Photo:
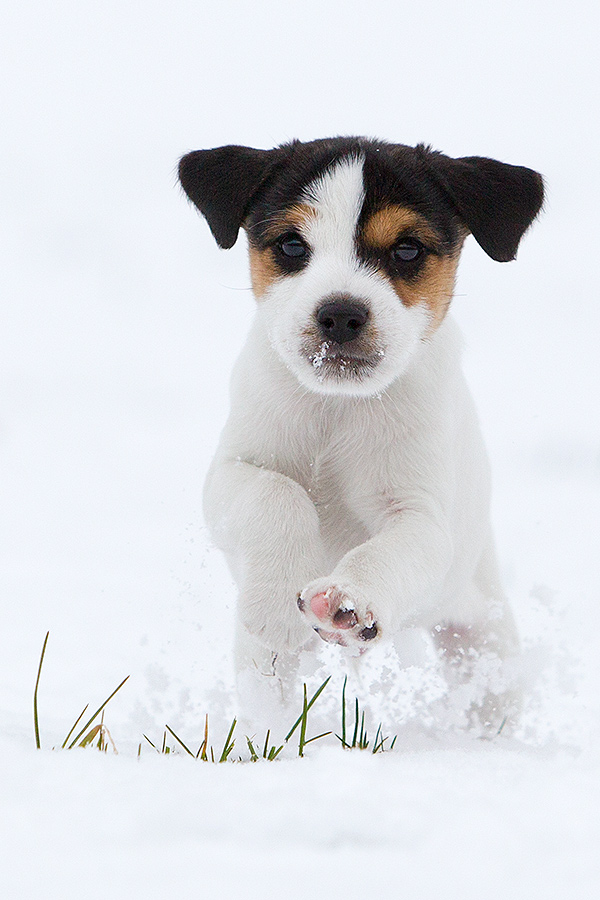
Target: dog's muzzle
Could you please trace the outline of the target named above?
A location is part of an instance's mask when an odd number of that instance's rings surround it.
[[[304,340],[300,353],[310,365],[319,388],[326,393],[361,394],[369,393],[372,375],[384,358],[384,350],[379,343],[378,334],[370,307],[366,302],[350,295],[340,293],[324,297],[315,308],[309,325],[304,333]],[[311,381],[311,388],[317,386]]]

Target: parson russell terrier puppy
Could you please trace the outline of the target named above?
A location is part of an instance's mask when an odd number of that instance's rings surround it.
[[[513,260],[521,237],[542,207],[543,181],[535,171],[480,157],[450,158],[423,145],[411,147],[362,138],[337,138],[303,142],[295,141],[268,151],[234,145],[188,153],[179,164],[180,181],[187,195],[205,217],[220,248],[231,248],[243,227],[248,237],[252,286],[257,302],[256,318],[232,377],[230,414],[205,485],[205,514],[215,542],[225,553],[239,590],[236,657],[238,672],[251,671],[256,682],[282,684],[300,650],[324,641],[340,644],[354,656],[412,626],[428,629],[448,665],[489,654],[505,661],[519,652],[515,625],[500,585],[490,524],[488,464],[471,398],[460,369],[460,337],[448,314],[461,247],[469,232],[493,260]],[[517,690],[490,682],[474,713],[486,730],[517,716]]]

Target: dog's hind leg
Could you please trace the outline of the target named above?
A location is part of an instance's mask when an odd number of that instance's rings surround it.
[[[493,549],[484,551],[474,578],[472,601],[469,605],[475,615],[466,621],[464,616],[444,621],[431,629],[450,689],[450,700],[463,711],[470,726],[485,737],[492,738],[500,733],[507,734],[517,725],[522,706],[522,693],[519,658],[520,648],[518,635],[512,611],[501,592]]]

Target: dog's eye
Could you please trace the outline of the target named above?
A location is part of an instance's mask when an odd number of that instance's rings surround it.
[[[289,233],[279,239],[277,246],[281,253],[286,257],[299,260],[305,258],[308,254],[308,248],[304,241],[296,233]]]
[[[424,247],[419,241],[413,238],[400,240],[391,250],[391,256],[394,262],[399,263],[412,263],[421,258],[424,252]]]

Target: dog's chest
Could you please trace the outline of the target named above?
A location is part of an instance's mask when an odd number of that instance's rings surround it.
[[[379,498],[385,491],[386,472],[390,449],[388,438],[371,416],[361,416],[346,409],[336,409],[329,405],[291,433],[286,430],[280,434],[272,465],[304,488],[317,510],[323,541],[333,556],[343,555],[347,550],[371,536],[375,529],[375,513]]]
[[[356,473],[351,466],[346,465],[338,458],[332,458],[325,452],[310,465],[306,486],[307,492],[315,506],[319,517],[321,534],[325,545],[334,559],[339,558],[351,548],[369,537],[370,532],[364,509],[356,490]]]

